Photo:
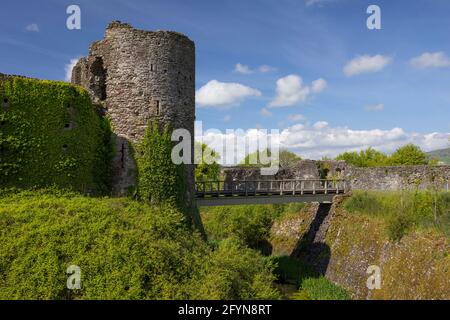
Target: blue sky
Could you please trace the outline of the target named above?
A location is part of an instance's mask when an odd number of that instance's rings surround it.
[[[370,146],[388,152],[405,143],[414,142],[426,150],[447,147],[450,123],[450,0],[392,0],[388,1],[342,0],[229,0],[129,1],[121,0],[59,1],[55,0],[27,1],[16,0],[3,3],[0,24],[0,72],[47,79],[64,80],[66,67],[72,59],[87,55],[89,44],[102,38],[106,26],[112,19],[128,22],[137,28],[150,30],[167,29],[182,32],[197,43],[197,118],[203,121],[204,128],[244,128],[281,129],[284,146],[302,155],[313,158],[332,156],[344,150],[356,150]],[[66,7],[74,3],[81,7],[82,30],[69,31],[66,27]],[[367,8],[371,3],[381,7],[382,30],[369,30],[366,26]]]

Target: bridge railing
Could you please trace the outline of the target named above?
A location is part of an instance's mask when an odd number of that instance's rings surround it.
[[[196,182],[195,186],[196,196],[199,197],[211,196],[215,197],[224,196],[238,196],[279,195],[292,195],[315,194],[341,194],[349,191],[349,184],[346,180],[340,179],[333,180],[325,179],[293,179],[289,180],[251,180],[241,181],[237,180],[233,181],[212,181]]]

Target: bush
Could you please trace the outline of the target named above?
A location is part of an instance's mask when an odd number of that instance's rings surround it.
[[[202,209],[202,216],[204,226],[209,238],[217,240],[221,240],[232,237],[240,240],[243,244],[253,248],[259,248],[268,240],[271,227],[275,219],[282,215],[300,211],[304,204],[290,204],[288,205],[253,205],[231,206],[208,208]]]
[[[407,231],[412,227],[413,223],[412,219],[406,215],[404,214],[399,214],[401,215],[397,215],[393,216],[389,221],[388,219],[387,228],[387,232],[390,240],[397,241],[401,240],[402,237],[407,234]]]
[[[276,279],[273,273],[274,265],[270,259],[261,259],[260,255],[257,251],[246,248],[242,248],[239,242],[234,239],[228,239],[221,242],[217,249],[212,253],[210,262],[206,267],[201,282],[198,281],[193,283],[194,299],[207,297],[214,300],[233,299],[277,299],[280,297],[278,291],[270,285]]]
[[[273,276],[271,263],[252,250],[242,248],[236,243],[221,243],[215,251],[205,243],[197,233],[193,233],[185,226],[183,214],[170,207],[153,207],[128,199],[89,198],[61,191],[29,191],[25,192],[3,191],[0,195],[0,299],[209,299],[217,297],[225,299],[267,299],[278,298],[272,287]],[[67,276],[66,269],[71,265],[81,266],[81,290],[69,291],[66,287]]]

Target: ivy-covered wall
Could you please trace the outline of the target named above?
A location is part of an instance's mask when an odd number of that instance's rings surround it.
[[[70,188],[84,192],[107,192],[110,187],[111,133],[108,121],[98,115],[85,89],[62,82],[48,81],[0,75],[0,187],[14,187],[23,188],[44,187],[54,185],[65,188]]]

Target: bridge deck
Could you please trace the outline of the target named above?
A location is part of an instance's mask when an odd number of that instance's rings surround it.
[[[196,200],[198,206],[217,206],[230,205],[253,204],[276,204],[298,202],[331,202],[335,195],[346,193],[348,184],[345,180],[297,180],[271,180],[249,181],[220,181],[200,182],[196,183]]]

